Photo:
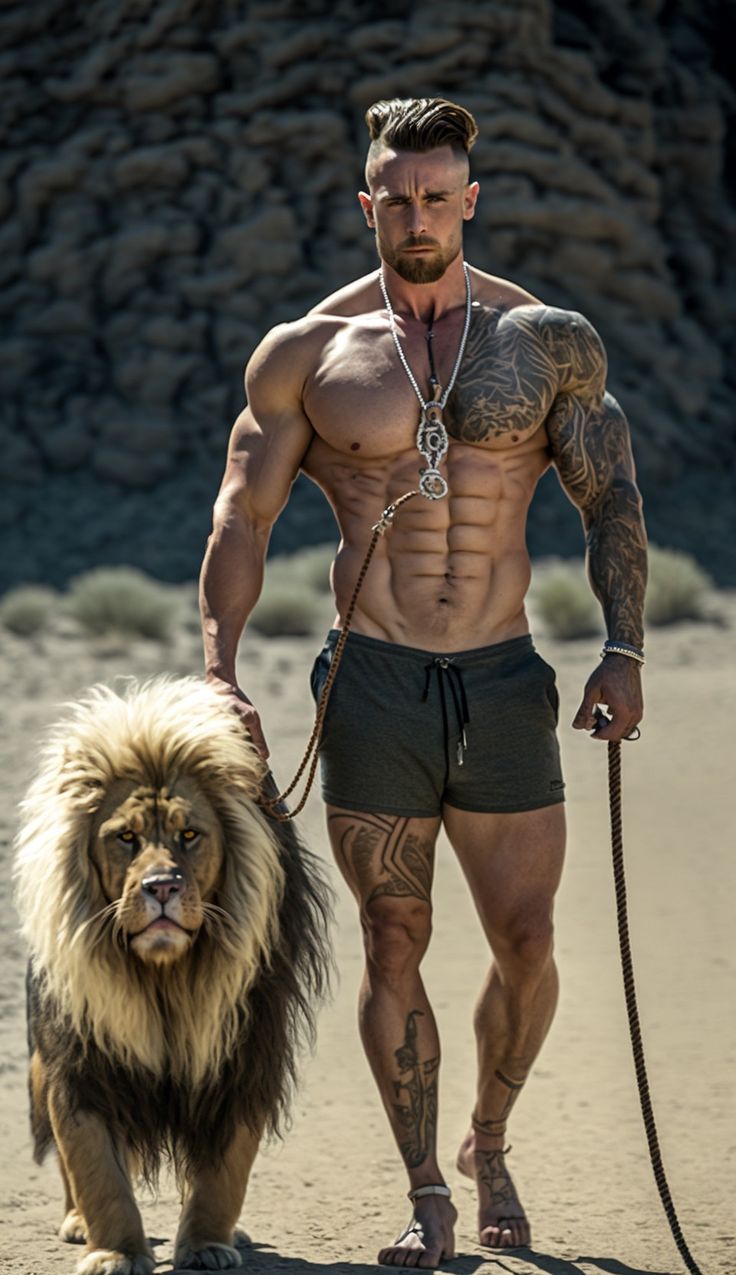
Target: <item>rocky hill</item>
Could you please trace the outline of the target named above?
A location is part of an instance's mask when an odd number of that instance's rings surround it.
[[[294,318],[332,289],[375,266],[374,246],[355,201],[366,143],[362,111],[379,96],[445,94],[472,108],[482,130],[472,160],[482,188],[479,214],[469,230],[466,255],[480,267],[512,277],[548,301],[581,309],[598,325],[610,353],[611,385],[631,419],[652,539],[692,549],[724,581],[734,582],[734,322],[736,307],[733,189],[726,188],[727,134],[736,101],[725,72],[736,24],[727,0],[394,0],[389,20],[374,0],[269,0],[240,4],[206,0],[26,0],[1,7],[3,153],[0,158],[1,373],[2,587],[21,579],[60,581],[93,563],[127,561],[167,579],[191,579],[197,572],[232,419],[242,404],[242,367],[255,342],[275,322]],[[579,521],[550,478],[545,480],[529,530],[535,552],[580,550]],[[318,491],[302,479],[272,541],[277,550],[335,536],[333,519]]]

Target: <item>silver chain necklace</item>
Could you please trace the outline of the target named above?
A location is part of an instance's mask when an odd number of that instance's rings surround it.
[[[382,266],[379,271],[379,282],[389,320],[390,331],[401,363],[420,403],[421,412],[416,439],[416,445],[427,466],[420,470],[419,490],[428,500],[442,499],[448,492],[448,484],[437,467],[448,451],[448,437],[442,414],[457,377],[465,350],[471,318],[472,300],[470,277],[467,264],[462,262],[466,289],[466,310],[463,330],[455,362],[447,386],[438,398],[425,401],[417,381],[409,365],[397,331],[394,311],[389,298]],[[434,380],[432,386],[436,393]]]

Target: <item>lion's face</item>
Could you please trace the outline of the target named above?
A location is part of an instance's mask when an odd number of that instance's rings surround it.
[[[209,801],[192,778],[180,778],[169,787],[136,786],[130,781],[115,781],[98,811],[90,850],[107,902],[116,904],[116,928],[124,936],[131,951],[143,962],[161,965],[175,963],[190,949],[201,929],[207,908],[215,896],[223,862],[223,850],[218,820]]]

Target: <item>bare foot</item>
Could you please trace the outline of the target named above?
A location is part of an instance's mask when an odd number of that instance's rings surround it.
[[[456,1210],[448,1198],[434,1195],[415,1200],[412,1220],[396,1241],[379,1252],[377,1260],[381,1264],[392,1266],[435,1268],[442,1260],[454,1258],[454,1226],[457,1216]]]
[[[505,1153],[501,1148],[489,1149],[477,1149],[475,1133],[471,1130],[464,1140],[458,1154],[457,1167],[460,1172],[476,1181],[478,1189],[479,1211],[479,1241],[481,1245],[493,1249],[502,1249],[525,1246],[531,1243],[530,1226],[507,1168]]]

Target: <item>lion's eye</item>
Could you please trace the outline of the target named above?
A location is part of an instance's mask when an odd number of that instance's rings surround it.
[[[134,846],[137,842],[137,837],[130,829],[124,829],[117,834],[117,839],[122,843],[128,847]]]
[[[181,841],[185,844],[192,844],[200,835],[198,831],[192,828],[186,828],[181,832],[180,837]]]

